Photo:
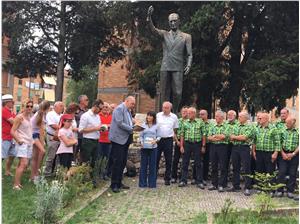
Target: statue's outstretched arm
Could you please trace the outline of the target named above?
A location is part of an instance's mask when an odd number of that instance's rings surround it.
[[[154,10],[153,6],[151,6],[148,8],[147,21],[150,27],[150,29],[152,32],[153,33],[161,37],[163,37],[164,31],[164,30],[157,29],[154,25],[152,19],[152,17],[151,17]]]

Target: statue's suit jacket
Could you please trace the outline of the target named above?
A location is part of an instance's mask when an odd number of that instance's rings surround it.
[[[178,29],[175,39],[174,38],[171,31],[160,30],[156,28],[155,29],[158,35],[162,38],[163,38],[163,58],[161,67],[161,71],[184,71],[185,53],[186,55],[187,66],[191,66],[192,60],[192,42],[191,35],[180,31]]]
[[[110,141],[123,145],[127,142],[128,138],[132,136],[131,135],[133,131],[133,127],[130,125],[129,116],[127,115],[128,111],[128,110],[123,102],[121,104],[117,106],[113,112],[111,125],[110,128],[109,133],[109,137]]]

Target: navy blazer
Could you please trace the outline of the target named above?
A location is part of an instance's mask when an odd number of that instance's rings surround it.
[[[109,137],[110,141],[123,145],[127,142],[129,138],[133,131],[133,127],[129,124],[132,123],[132,117],[130,122],[129,118],[127,114],[128,110],[124,103],[121,103],[121,104],[117,106],[113,112],[112,117],[112,121],[110,127],[109,133]]]

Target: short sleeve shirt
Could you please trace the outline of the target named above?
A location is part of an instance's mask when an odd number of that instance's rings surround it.
[[[157,119],[158,132],[158,136],[163,138],[172,137],[174,136],[174,129],[178,129],[179,125],[178,118],[176,114],[170,113],[169,115],[165,115],[163,112],[159,112],[156,117]]]
[[[2,107],[2,140],[12,140],[12,137],[10,133],[12,126],[12,125],[8,120],[11,118],[15,118],[16,115],[10,110],[6,107]]]
[[[48,112],[46,116],[46,129],[47,133],[50,133],[48,134],[54,135],[55,131],[55,129],[54,129],[50,126],[54,124],[58,125],[59,124],[61,115],[57,114],[54,110],[49,112]]]
[[[73,146],[66,146],[64,142],[61,139],[60,141],[60,145],[58,149],[56,154],[67,153],[73,153]],[[63,128],[59,129],[58,133],[58,137],[64,136],[70,139],[73,138],[74,138],[74,134],[71,128],[67,129],[66,128]]]

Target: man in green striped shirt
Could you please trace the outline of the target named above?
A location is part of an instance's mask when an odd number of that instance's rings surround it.
[[[286,183],[285,178],[288,174],[289,179],[286,185],[287,191],[287,195],[290,199],[294,197],[293,193],[295,189],[296,183],[297,172],[299,163],[298,152],[299,154],[299,130],[295,127],[296,119],[293,117],[289,117],[285,120],[286,124],[286,128],[283,133],[282,149],[278,159],[279,159],[279,164],[278,183]],[[283,196],[283,188],[280,188],[277,193],[276,196],[280,197]]]
[[[247,112],[240,112],[238,117],[239,121],[236,125],[232,127],[229,138],[233,145],[232,150],[231,157],[233,168],[233,182],[232,180],[233,187],[228,191],[234,192],[240,190],[240,178],[241,164],[243,169],[243,170],[246,175],[251,175],[251,164],[250,145],[253,138],[253,129],[251,125],[247,124],[247,119],[248,121],[249,116]],[[245,179],[245,190],[244,194],[247,196],[250,196],[251,179],[246,176]]]
[[[181,117],[182,118],[178,119],[179,127],[177,130],[174,149],[172,166],[171,171],[172,169],[171,174],[172,180],[171,178],[171,183],[175,183],[177,182],[178,174],[178,165],[181,155],[180,149],[180,145],[181,129],[183,124],[188,118],[188,108],[189,107],[185,106],[181,108]]]
[[[275,170],[276,161],[278,154],[281,150],[280,135],[278,129],[269,123],[269,113],[262,113],[259,121],[259,126],[256,128],[254,138],[254,143],[252,147],[252,154],[255,160],[256,172],[263,173],[273,173]]]
[[[209,165],[209,158],[210,146],[210,142],[208,141],[206,141],[205,150],[204,154],[202,155],[203,165],[203,181],[204,185],[206,185],[206,181],[208,181]],[[203,109],[199,111],[199,118],[203,121],[205,128],[205,135],[207,135],[209,128],[213,124],[211,120],[208,119],[208,112],[205,110]]]
[[[183,154],[182,165],[182,174],[180,183],[178,187],[183,187],[187,185],[188,172],[188,168],[190,160],[191,154],[194,153],[194,160],[196,168],[196,184],[200,189],[204,189],[203,180],[203,171],[201,165],[201,150],[205,150],[204,146],[205,144],[205,128],[204,124],[200,119],[196,119],[196,108],[190,107],[188,110],[188,120],[183,123],[181,131],[181,146],[180,150]]]
[[[221,111],[217,111],[215,115],[216,124],[212,125],[209,129],[207,135],[207,139],[211,142],[210,151],[210,159],[212,171],[211,174],[212,181],[212,185],[207,190],[217,190],[217,188],[219,192],[224,192],[224,188],[226,187],[226,176],[228,170],[226,166],[227,165],[228,151],[228,126],[224,122],[225,113]],[[218,176],[218,170],[219,166],[221,173],[219,178]]]
[[[236,118],[237,116],[236,112],[233,110],[229,110],[227,113],[227,120],[225,122],[228,127],[229,132],[231,130],[232,130],[235,125],[239,123],[238,122]],[[228,175],[230,172],[230,161],[232,150],[233,145],[230,141],[228,144],[228,152],[227,157],[228,155],[227,162],[226,166],[228,171],[226,177],[226,186],[227,188],[228,179]]]
[[[275,121],[275,125],[274,123],[275,127],[283,131],[285,131],[286,127],[286,126],[285,122],[289,115],[289,110],[287,108],[283,108],[280,112],[280,120],[276,122]]]

